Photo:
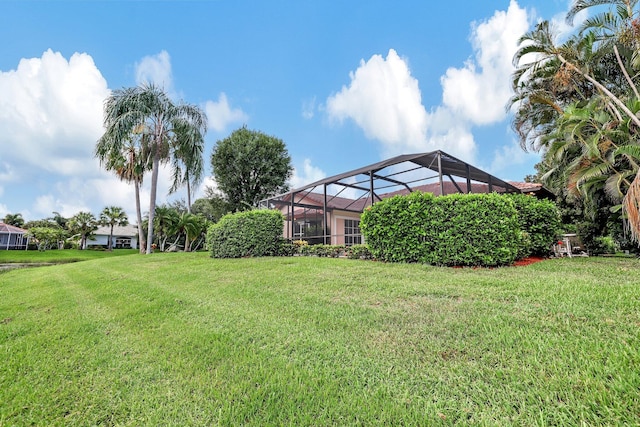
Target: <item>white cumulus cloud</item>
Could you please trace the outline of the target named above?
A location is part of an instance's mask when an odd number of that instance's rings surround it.
[[[511,96],[510,78],[513,71],[513,57],[518,48],[518,39],[529,29],[529,22],[526,10],[519,7],[516,1],[512,0],[507,11],[496,11],[492,18],[479,24],[474,24],[471,37],[475,55],[473,59],[469,59],[463,68],[449,68],[441,79],[443,90],[443,105],[458,113],[473,124],[483,125],[498,122],[506,118],[505,105]]]
[[[224,132],[229,124],[246,122],[248,119],[248,115],[239,108],[231,108],[229,102],[225,93],[220,93],[219,97],[217,102],[213,101],[207,101],[204,107],[208,120],[208,124],[210,128],[218,132]]]
[[[86,158],[91,158],[95,144],[102,131],[103,100],[110,94],[106,82],[89,55],[75,52],[68,61],[60,53],[47,50],[41,58],[21,59],[16,70],[0,73],[0,129],[0,148],[3,154],[3,161],[12,164],[14,177],[24,179],[27,165],[36,168],[64,175],[76,174],[87,170]]]
[[[312,165],[310,158],[305,158],[303,162],[302,167],[294,167],[292,176],[289,182],[291,188],[294,189],[299,188],[308,184],[322,179],[326,177],[326,173],[318,167]]]
[[[358,69],[350,74],[350,86],[343,86],[341,91],[327,99],[326,108],[330,117],[341,121],[348,118],[356,122],[368,138],[376,139],[385,144],[419,147],[425,140],[427,112],[422,104],[418,82],[411,74],[407,62],[399,56],[392,48],[384,59],[381,55],[375,55],[366,62],[362,60]]]
[[[442,92],[442,103],[428,111],[423,104],[418,81],[411,73],[407,59],[401,57],[394,49],[390,49],[386,58],[380,55],[374,55],[367,61],[362,60],[356,71],[350,73],[350,84],[326,99],[326,110],[330,119],[341,122],[348,118],[357,124],[368,138],[382,143],[381,155],[388,156],[405,152],[429,151],[440,149],[469,162],[474,162],[478,149],[472,130],[474,126],[495,124],[504,121],[507,117],[505,106],[511,95],[510,76],[514,70],[512,59],[518,47],[518,40],[528,30],[530,21],[526,10],[520,7],[515,0],[511,0],[507,11],[496,11],[492,17],[482,22],[472,24],[470,39],[474,54],[460,68],[450,67],[441,78]]]
[[[303,118],[308,120],[313,118],[315,114],[316,104],[316,98],[315,96],[313,97],[303,101],[302,106],[302,116]]]
[[[160,53],[143,57],[140,61],[135,64],[135,72],[137,84],[143,84],[152,83],[164,89],[167,93],[172,94],[173,90],[173,78],[170,57],[167,51],[163,50]]]
[[[26,220],[48,217],[54,210],[68,217],[82,210],[97,214],[107,205],[122,206],[130,216],[130,220],[135,221],[135,203],[133,186],[121,181],[112,174],[103,170],[93,153],[96,142],[103,133],[103,102],[110,94],[107,83],[89,54],[75,52],[68,60],[58,52],[48,50],[39,58],[22,59],[15,70],[0,71],[0,133],[0,151],[2,155],[0,166],[0,183],[3,189],[2,212],[21,212]],[[170,172],[164,168],[159,174],[158,203],[163,203],[171,180]],[[146,179],[141,196],[144,210],[148,210],[150,180]]]

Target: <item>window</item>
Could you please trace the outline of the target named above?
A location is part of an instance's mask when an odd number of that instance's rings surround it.
[[[344,224],[345,222],[345,228],[344,232],[345,236],[345,246],[351,246],[357,244],[362,244],[362,237],[360,233],[359,222],[361,221],[352,219],[345,219]]]
[[[116,238],[115,248],[119,249],[126,248],[131,248],[131,238]]]

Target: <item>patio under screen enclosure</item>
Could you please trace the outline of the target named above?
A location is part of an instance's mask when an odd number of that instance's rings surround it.
[[[522,193],[521,189],[448,154],[439,150],[427,153],[402,155],[317,181],[303,187],[260,201],[259,207],[280,210],[285,217],[284,237],[291,240],[305,240],[312,244],[321,244],[350,245],[363,243],[359,228],[360,215],[367,207],[380,200],[399,194],[405,194],[415,191],[432,192],[435,196],[456,193],[485,193],[489,192]]]

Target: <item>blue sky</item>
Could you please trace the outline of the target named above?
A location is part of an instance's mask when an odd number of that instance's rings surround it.
[[[92,151],[102,132],[102,103],[112,90],[149,81],[161,84],[174,99],[201,106],[209,116],[205,155],[208,175],[212,146],[242,125],[281,138],[287,146],[295,168],[293,187],[400,154],[443,150],[507,180],[521,180],[533,171],[538,155],[524,153],[519,147],[504,106],[510,95],[511,60],[519,37],[540,19],[557,20],[559,28],[570,0],[451,0],[447,2],[407,1],[268,0],[154,1],[0,1],[0,38],[5,41],[0,48],[0,219],[7,213],[21,213],[27,220],[49,217],[55,211],[69,217],[82,210],[98,214],[106,205],[121,205],[135,219],[133,188],[100,169]],[[184,191],[168,197],[169,174],[161,173],[158,203],[187,196]],[[209,177],[202,186],[214,184]]]

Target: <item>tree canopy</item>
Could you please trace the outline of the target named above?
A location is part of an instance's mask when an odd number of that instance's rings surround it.
[[[174,188],[186,183],[192,183],[200,174],[199,168],[202,162],[194,157],[202,154],[203,136],[206,131],[206,115],[199,107],[187,104],[175,104],[162,89],[154,85],[148,84],[141,86],[116,90],[106,99],[104,107],[104,122],[105,132],[96,145],[95,154],[108,169],[117,171],[118,159],[123,160],[128,144],[139,143],[134,149],[139,158],[133,166],[136,174],[142,174],[147,171],[151,171],[151,184],[149,204],[149,221],[146,252],[151,253],[159,167],[161,163],[171,162],[174,169]],[[138,183],[141,178],[134,175],[132,179],[125,179]]]
[[[85,249],[87,239],[98,227],[98,222],[93,214],[89,212],[81,211],[69,219],[67,226],[72,234],[76,235],[80,235],[80,240],[79,249]]]
[[[7,213],[2,221],[6,224],[21,228],[24,227],[25,223],[21,213],[11,214],[12,213]]]
[[[521,46],[514,59],[517,69],[513,76],[513,95],[510,105],[515,111],[513,126],[519,136],[522,148],[542,151],[543,157],[539,169],[543,183],[557,192],[578,198],[587,212],[597,213],[605,203],[612,215],[621,215],[627,219],[633,239],[640,239],[640,179],[638,174],[640,161],[640,99],[637,86],[640,67],[638,55],[640,44],[640,22],[637,0],[575,0],[567,16],[569,23],[580,11],[593,10],[593,14],[580,25],[577,31],[562,43],[557,42],[558,38],[549,22],[543,21],[521,38]]]
[[[228,137],[216,143],[211,156],[211,165],[218,188],[222,193],[232,209],[236,211],[246,210],[257,205],[259,201],[270,196],[284,192],[288,189],[287,182],[292,173],[291,158],[283,141],[275,137],[267,135],[259,131],[249,130],[245,126],[235,131]]]

